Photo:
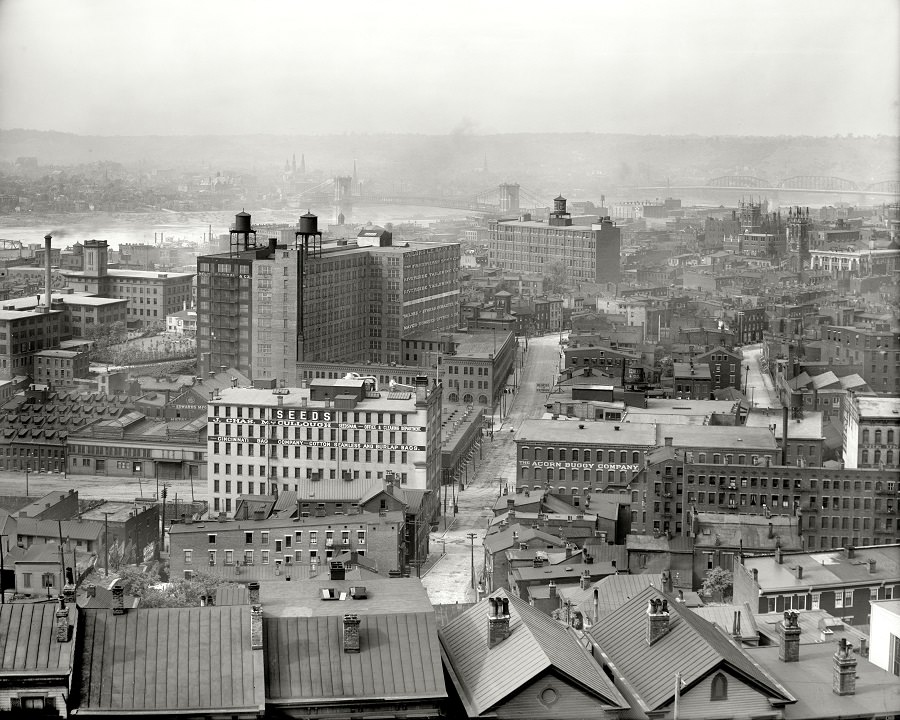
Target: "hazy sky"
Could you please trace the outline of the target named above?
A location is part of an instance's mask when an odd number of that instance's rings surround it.
[[[896,0],[580,0],[556,3],[525,0],[419,0],[412,2],[337,0],[255,0],[0,0],[0,128],[23,128],[117,135],[271,133],[279,134],[505,132],[614,132],[680,134],[898,134],[900,1]]]

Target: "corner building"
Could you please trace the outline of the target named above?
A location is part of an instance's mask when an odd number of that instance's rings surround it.
[[[210,399],[208,423],[208,483],[210,507],[214,513],[233,513],[240,495],[272,495],[293,490],[301,500],[323,495],[326,489],[340,482],[342,496],[357,502],[377,483],[383,483],[390,472],[403,488],[426,491],[423,502],[424,516],[434,522],[438,513],[441,455],[441,387],[419,377],[413,390],[374,393],[363,379],[314,379],[308,388],[284,388],[273,390],[250,388],[225,388]]]
[[[554,209],[547,222],[532,220],[530,214],[524,214],[520,220],[498,220],[489,222],[489,260],[492,265],[517,273],[547,274],[552,266],[564,267],[567,280],[572,283],[598,283],[619,281],[621,231],[607,216],[590,225],[573,225],[570,213],[566,209],[566,199],[560,196],[554,200]]]

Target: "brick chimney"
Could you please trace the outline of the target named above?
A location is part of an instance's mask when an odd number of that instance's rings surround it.
[[[775,561],[779,565],[783,563],[782,551],[780,547],[776,546],[774,555]]]
[[[510,626],[509,603],[508,598],[493,597],[488,598],[490,605],[490,612],[488,618],[488,648],[492,648],[507,638],[510,633]]]
[[[249,598],[249,604],[252,606],[256,606],[260,605],[260,586],[259,582],[250,582],[247,586]]]
[[[552,599],[557,597],[557,587],[554,581],[552,579],[548,585],[549,591],[549,597]]]
[[[117,585],[111,588],[112,600],[112,611],[114,615],[118,615],[125,614],[124,601],[124,587]]]
[[[580,588],[585,591],[590,585],[591,582],[590,573],[588,570],[583,570],[580,580]]]
[[[647,627],[647,641],[648,645],[652,645],[662,637],[669,632],[669,613],[667,600],[663,599],[651,599],[648,603],[647,614],[648,618]]]
[[[843,696],[855,694],[857,660],[852,652],[852,646],[845,638],[841,638],[837,650],[833,656],[833,680],[832,689],[835,694]]]
[[[733,618],[733,625],[731,635],[734,640],[738,643],[740,643],[742,638],[741,623],[741,610],[736,610],[738,611],[734,611]]]
[[[779,652],[779,659],[784,662],[798,662],[799,658],[800,638],[801,630],[798,623],[798,613],[795,611],[785,611],[783,620],[778,627],[780,637]]]
[[[96,585],[92,584],[88,584],[85,589],[87,597],[92,598],[96,598]]]
[[[63,643],[69,641],[69,621],[68,623],[69,610],[64,599],[60,597],[58,607],[55,613],[56,642]]]
[[[263,645],[263,626],[261,605],[251,605],[250,619],[251,649],[254,650],[262,649]]]
[[[507,511],[514,511],[515,507],[515,502],[514,498],[507,498]]]
[[[876,571],[876,560],[874,559],[869,559],[866,561],[868,566],[868,572],[873,575]]]
[[[348,653],[360,653],[360,619],[358,615],[349,613],[343,615],[343,652]]]

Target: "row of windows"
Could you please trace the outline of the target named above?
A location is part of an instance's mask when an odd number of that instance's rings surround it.
[[[550,448],[544,449],[540,447],[531,448],[527,446],[521,446],[521,460],[529,460],[566,461],[570,459],[574,462],[590,462],[594,461],[599,462],[611,462],[628,463],[629,451],[619,451],[609,450],[607,456],[608,460],[604,460],[604,450],[594,450],[573,448],[570,453],[566,448]],[[640,462],[641,455],[640,451],[631,451],[630,456],[632,465]]]

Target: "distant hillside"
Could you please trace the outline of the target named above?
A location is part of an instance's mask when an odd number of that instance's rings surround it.
[[[304,155],[308,170],[326,176],[351,173],[356,159],[360,177],[385,186],[401,180],[406,187],[450,192],[490,187],[503,180],[515,181],[537,192],[584,189],[593,192],[609,186],[703,181],[721,175],[752,175],[774,181],[796,175],[832,175],[863,183],[892,179],[900,177],[898,137],[743,137],[655,136],[589,134],[420,135],[240,136],[190,136],[101,137],[26,130],[0,130],[0,162],[10,162],[21,156],[36,156],[42,166],[114,161],[127,166],[200,172],[246,172],[264,175],[280,171],[287,159]]]

